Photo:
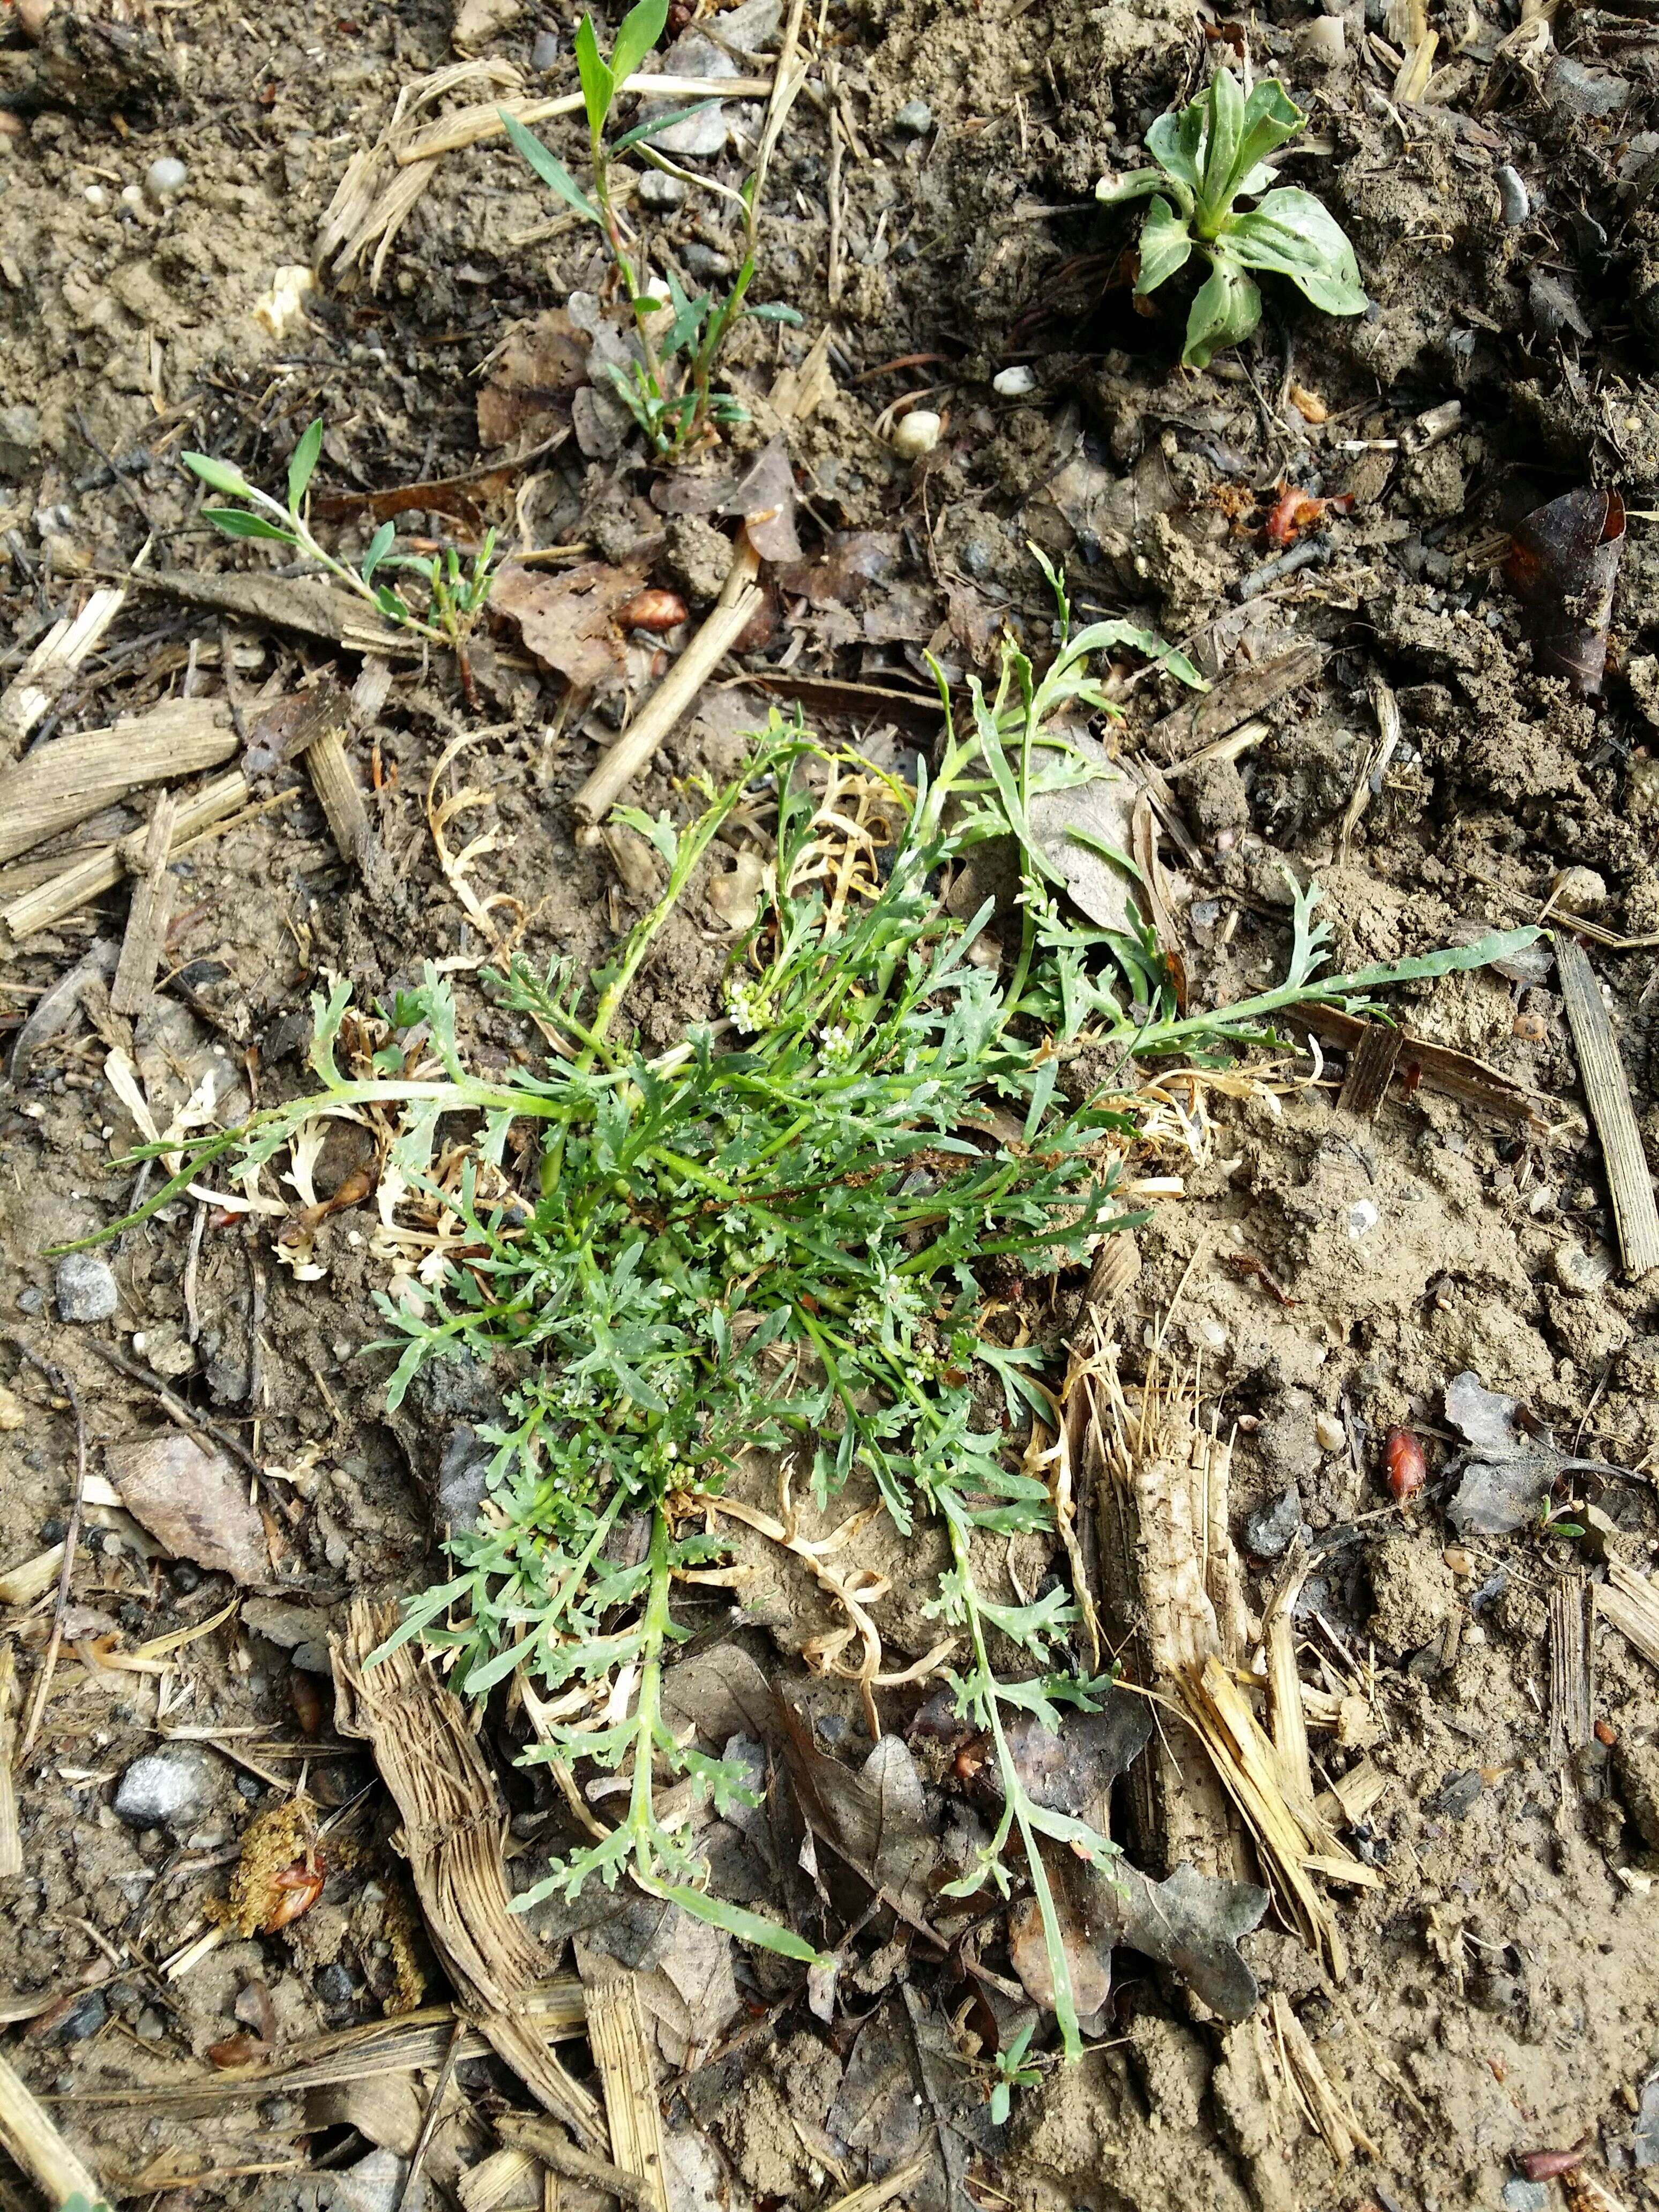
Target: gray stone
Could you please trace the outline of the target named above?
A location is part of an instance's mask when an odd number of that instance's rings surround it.
[[[1288,1548],[1301,1526],[1303,1516],[1302,1502],[1297,1489],[1293,1486],[1257,1507],[1248,1517],[1245,1525],[1245,1546],[1255,1557],[1268,1559],[1279,1558]]]
[[[1548,2212],[1550,2196],[1546,2184],[1528,2180],[1517,2176],[1505,2181],[1501,2192],[1502,2203],[1505,2212]]]
[[[425,2212],[429,2202],[423,2176],[416,2176],[413,2188],[404,2192],[409,2162],[386,2148],[380,2148],[335,2176],[331,2197],[328,2200],[337,2212]]]
[[[679,206],[686,198],[688,188],[682,180],[657,169],[647,168],[639,178],[637,193],[641,204],[655,211],[665,212]]]
[[[1545,74],[1543,89],[1547,100],[1582,116],[1601,118],[1617,112],[1628,102],[1632,89],[1628,81],[1608,71],[1587,65],[1565,55],[1559,55]]]
[[[1499,192],[1501,217],[1506,227],[1517,227],[1528,222],[1530,211],[1530,199],[1524,180],[1512,166],[1504,165],[1496,172],[1496,180]]]
[[[531,66],[537,73],[545,73],[552,68],[561,52],[561,44],[557,33],[550,29],[543,29],[537,33],[532,47]]]
[[[688,270],[695,276],[706,281],[730,276],[732,265],[728,256],[703,242],[693,240],[684,248],[684,259]]]
[[[918,138],[927,134],[933,125],[933,114],[930,106],[924,100],[917,99],[906,103],[894,118],[893,129],[898,135]]]
[[[42,441],[41,423],[38,410],[27,403],[19,403],[0,412],[0,477],[21,477],[39,459]]]
[[[94,1252],[66,1253],[58,1264],[56,1293],[60,1318],[67,1323],[90,1324],[110,1319],[118,1309],[119,1296],[116,1279],[108,1262]]]
[[[652,143],[675,159],[705,158],[719,154],[726,145],[728,131],[724,106],[719,100],[659,133]],[[739,72],[730,55],[701,33],[691,31],[675,41],[664,58],[665,70],[670,74],[716,80],[736,77]]]
[[[173,1745],[139,1758],[126,1768],[117,1790],[112,1808],[118,1819],[137,1828],[165,1826],[187,1832],[214,1810],[220,1796],[220,1776],[211,1756],[194,1745]]]
[[[19,1293],[16,1302],[19,1311],[31,1317],[38,1317],[46,1310],[46,1295],[38,1285],[28,1285]]]
[[[487,1490],[487,1474],[495,1447],[480,1437],[470,1423],[457,1423],[446,1444],[438,1473],[437,1499],[440,1516],[453,1531],[470,1531],[477,1526],[482,1503]]]
[[[87,1991],[58,2020],[51,2032],[52,2039],[60,2043],[69,2043],[89,2039],[101,2030],[108,2016],[107,2002],[102,1992],[94,1989]]]
[[[1597,872],[1584,866],[1574,866],[1564,871],[1555,888],[1554,904],[1559,911],[1591,917],[1605,908],[1608,895],[1606,882]]]

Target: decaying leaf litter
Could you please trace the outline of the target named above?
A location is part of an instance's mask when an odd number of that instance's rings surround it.
[[[25,1170],[8,1199],[12,1334],[51,1359],[91,1413],[79,1474],[65,1390],[26,1363],[7,1376],[21,1539],[7,1565],[19,1734],[15,2060],[108,2193],[389,2203],[556,2190],[1280,2203],[1561,2190],[1640,2200],[1651,2005],[1630,1939],[1653,1848],[1641,1218],[1647,845],[1646,63],[1618,16],[1209,24],[1182,9],[975,21],[916,7],[797,30],[757,278],[800,331],[755,327],[727,356],[750,420],[687,475],[648,469],[617,419],[606,275],[512,158],[489,150],[501,100],[576,94],[572,22],[287,21],[173,160],[218,64],[175,21],[79,24],[8,52],[6,271],[35,417],[7,420],[15,666],[38,665],[7,696],[27,758],[146,711],[205,700],[223,746],[173,793],[159,990],[135,1017],[112,1004],[154,787],[117,784],[7,865],[12,1005],[30,1024],[8,1133]],[[1071,744],[1103,735],[1127,785],[1081,781],[1027,808],[1036,884],[1138,963],[1109,971],[1164,1024],[1261,995],[1324,916],[1351,973],[1564,917],[1613,1025],[1588,1045],[1590,1000],[1516,945],[1504,969],[1390,998],[1404,1036],[1342,1011],[1304,1011],[1322,1058],[1288,1046],[1188,1073],[1148,1058],[1118,1203],[1152,1212],[1050,1281],[1024,1263],[974,1276],[985,1342],[1018,1389],[961,1390],[1070,1539],[1000,1534],[976,1583],[1004,1613],[1071,1601],[1061,1676],[1122,1667],[1097,1711],[985,1731],[956,1712],[927,1607],[948,1554],[805,1468],[730,1475],[671,1608],[694,1641],[660,1670],[675,1757],[717,1760],[763,1801],[682,1815],[665,1767],[657,1795],[733,1911],[805,1932],[818,1964],[737,1946],[704,1916],[624,1887],[534,1908],[552,2047],[606,2135],[584,2148],[587,2106],[528,2119],[456,1944],[489,1942],[465,1879],[445,1909],[411,1879],[420,1817],[326,1721],[328,1644],[355,1589],[383,1601],[434,1578],[438,1529],[477,1522],[533,1361],[429,1362],[386,1410],[374,1294],[479,1285],[536,1194],[521,1146],[475,1166],[464,1116],[422,1158],[383,1099],[301,1125],[259,1180],[188,1192],[59,1276],[46,1249],[79,1242],[166,1185],[184,1146],[302,1097],[315,982],[349,979],[349,1080],[539,1082],[556,1018],[479,981],[516,956],[531,978],[611,963],[772,705],[874,761],[867,848],[889,855],[942,717],[927,652],[995,691],[1006,622],[1041,672],[1060,612],[1031,544],[1064,571],[1075,635],[1109,622],[1097,671],[1128,710],[1121,725],[1073,701]],[[1342,222],[1376,312],[1339,325],[1268,281],[1267,322],[1182,378],[1180,312],[1129,301],[1133,225],[1085,211],[1100,177],[1139,167],[1146,126],[1210,75],[1271,76],[1310,114],[1294,174]],[[587,563],[689,625],[591,632],[607,668],[584,696],[519,624],[487,624],[453,664],[319,586],[222,563],[175,465],[184,449],[279,489],[313,420],[319,540],[360,568],[376,531],[471,556],[492,522],[527,580]],[[773,795],[747,793],[654,942],[623,1012],[660,1061],[765,968]],[[484,1808],[514,1890],[629,1826],[622,1771],[568,1752],[580,1707],[521,1668],[473,1714],[500,1809]],[[790,24],[713,18],[665,68],[738,88],[687,123],[720,150],[673,157],[735,190],[752,170]],[[1006,1853],[1013,1894],[940,1893],[1019,1804],[1111,1835],[1139,1869]],[[625,822],[593,804],[725,592],[696,714],[650,737]],[[743,229],[651,188],[687,296],[730,283]],[[343,167],[380,261],[355,290],[296,277]],[[1055,1054],[1049,1110],[1125,1083],[1124,1039]],[[186,1507],[235,1497],[264,1538],[266,1570],[206,1546]],[[945,912],[965,927],[1011,875],[993,846],[952,872]],[[649,1528],[623,1524],[602,1570],[619,1594],[649,1577]],[[1055,1957],[1097,2049],[1055,2064]],[[1396,1504],[1385,1431],[1425,1448],[1426,1480]],[[1017,913],[986,1000],[1025,990]],[[1455,1516],[1475,1479],[1498,1483],[1503,1528]],[[167,1437],[215,1468],[168,1500]],[[1187,702],[1157,641],[1182,647],[1213,690]],[[289,1853],[258,1901],[246,1876],[256,1838]],[[422,1065],[452,1005],[460,1074]],[[739,561],[793,507],[796,543]]]

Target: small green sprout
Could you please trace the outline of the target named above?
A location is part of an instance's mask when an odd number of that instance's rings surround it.
[[[386,623],[456,651],[465,670],[466,641],[489,593],[495,532],[489,530],[468,568],[453,546],[430,556],[394,552],[395,526],[390,520],[380,525],[355,572],[326,551],[313,534],[305,510],[306,495],[322,448],[325,426],[320,417],[312,422],[296,444],[289,465],[286,506],[248,482],[234,465],[202,453],[185,453],[183,462],[210,489],[241,506],[204,508],[204,517],[230,538],[264,540],[287,545],[316,562],[374,609]],[[428,599],[424,614],[416,613],[378,574],[392,570],[411,571],[424,581]]]
[[[1206,95],[1156,120],[1146,137],[1157,168],[1100,180],[1096,197],[1109,204],[1154,194],[1141,232],[1137,295],[1148,296],[1183,268],[1195,249],[1208,260],[1212,270],[1190,307],[1182,363],[1204,368],[1216,351],[1247,338],[1260,321],[1262,298],[1250,270],[1262,270],[1286,276],[1320,310],[1339,317],[1361,313],[1368,305],[1352,247],[1339,224],[1318,199],[1299,188],[1271,188],[1275,172],[1265,157],[1295,135],[1308,119],[1276,81],[1261,82],[1247,98],[1225,68],[1215,76]],[[1243,198],[1260,204],[1242,212],[1235,205]]]
[[[624,367],[606,363],[617,392],[659,459],[672,460],[707,442],[720,426],[747,419],[732,395],[710,389],[726,337],[740,315],[799,325],[800,314],[783,304],[748,305],[745,298],[755,275],[760,186],[774,137],[769,130],[763,137],[757,169],[738,191],[678,166],[650,143],[676,125],[715,104],[711,99],[647,119],[608,142],[605,132],[618,92],[663,33],[669,0],[639,0],[620,26],[609,62],[602,57],[591,16],[584,15],[574,40],[590,138],[591,196],[538,137],[505,109],[499,111],[507,137],[529,166],[574,212],[601,230],[635,320],[641,358]],[[660,283],[650,277],[647,252],[629,230],[617,204],[616,156],[631,151],[663,173],[733,203],[744,221],[744,256],[724,301],[705,294],[689,297],[671,269]]]
[[[1039,2066],[1023,2063],[1036,2022],[1030,2020],[1007,2047],[996,2051],[993,2060],[997,2077],[990,2096],[990,2117],[994,2125],[1005,2125],[1010,2116],[1013,2089],[1039,2087],[1042,2075]]]

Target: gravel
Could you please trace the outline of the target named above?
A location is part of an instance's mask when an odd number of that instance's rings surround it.
[[[59,1261],[56,1279],[56,1296],[60,1317],[65,1323],[90,1324],[107,1320],[115,1314],[118,1303],[118,1290],[114,1274],[108,1262],[95,1253],[68,1253]]]
[[[216,1809],[220,1795],[218,1773],[210,1756],[194,1746],[179,1745],[141,1756],[125,1771],[112,1807],[118,1818],[138,1829],[163,1826],[188,1832]]]

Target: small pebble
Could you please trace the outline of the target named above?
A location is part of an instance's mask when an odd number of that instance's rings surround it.
[[[130,207],[137,208],[143,204],[144,196],[142,187],[136,184],[130,184],[123,187],[120,196],[123,204]]]
[[[19,1311],[31,1317],[37,1317],[44,1312],[46,1304],[46,1293],[37,1285],[29,1285],[19,1292],[16,1302]]]
[[[1331,1452],[1343,1448],[1346,1440],[1346,1430],[1340,1419],[1328,1413],[1321,1412],[1315,1418],[1315,1436],[1322,1451]]]
[[[108,2016],[107,2002],[100,1990],[94,1989],[86,1992],[57,2022],[52,2033],[53,2040],[63,2043],[87,2040],[96,2035],[103,2027]]]
[[[1551,2202],[1549,2191],[1545,2184],[1529,2181],[1517,2176],[1504,2181],[1501,2194],[1504,2212],[1548,2212]]]
[[[1618,1739],[1616,1729],[1604,1718],[1596,1721],[1594,1726],[1594,1733],[1597,1742],[1605,1747],[1610,1747],[1616,1744]]]
[[[684,258],[687,269],[693,276],[707,280],[730,276],[733,265],[726,254],[701,241],[693,240],[684,248]]]
[[[1601,1249],[1589,1252],[1572,1242],[1557,1247],[1553,1255],[1553,1266],[1557,1279],[1565,1290],[1587,1294],[1602,1289],[1613,1274],[1612,1255]]]
[[[930,106],[924,100],[917,99],[905,104],[895,116],[893,128],[898,135],[915,138],[922,137],[932,128],[933,116]]]
[[[1444,1563],[1455,1575],[1467,1576],[1474,1572],[1474,1562],[1470,1554],[1460,1547],[1447,1547],[1443,1553]]]
[[[913,460],[921,459],[937,447],[942,434],[942,417],[930,410],[916,409],[905,415],[894,426],[890,434],[890,445],[902,459]]]
[[[147,2007],[140,2013],[133,2031],[138,2037],[148,2041],[159,2041],[164,2039],[166,2033],[166,2023],[161,2014],[155,2008]]]
[[[982,579],[991,574],[995,566],[996,556],[994,548],[983,539],[975,538],[967,541],[963,549],[962,565],[971,576]]]
[[[207,1754],[193,1746],[173,1746],[142,1756],[126,1768],[117,1790],[112,1808],[118,1820],[140,1829],[164,1826],[181,1830],[192,1826],[213,1809],[218,1796],[217,1775]]]
[[[1037,380],[1035,373],[1028,365],[1018,364],[1000,371],[993,380],[993,390],[1002,398],[1018,398],[1028,394],[1036,389]]]
[[[351,1976],[347,1969],[337,1961],[327,1964],[319,1968],[313,1976],[313,1987],[320,2002],[332,2008],[343,2007],[351,2002],[353,1992]]]
[[[639,179],[636,190],[640,202],[645,206],[657,211],[668,211],[678,206],[685,200],[688,187],[678,179],[657,169],[647,169]]]
[[[85,189],[84,197],[87,204],[95,210],[100,210],[107,204],[108,196],[102,185],[94,183]]]
[[[561,46],[557,33],[550,28],[544,28],[538,33],[533,43],[532,55],[532,68],[538,73],[545,73],[550,70],[559,57]]]
[[[95,1253],[66,1253],[58,1263],[56,1281],[56,1296],[60,1317],[65,1323],[90,1324],[109,1319],[117,1310],[119,1291],[109,1263]]]
[[[1297,1535],[1302,1522],[1302,1504],[1297,1489],[1293,1485],[1253,1511],[1247,1518],[1244,1533],[1246,1547],[1254,1556],[1264,1559],[1276,1559],[1283,1555]]]
[[[175,157],[163,156],[152,162],[146,173],[145,186],[150,197],[160,204],[175,198],[184,188],[187,176],[186,166]]]
[[[1561,912],[1588,916],[1601,911],[1607,901],[1607,886],[1600,874],[1589,867],[1577,866],[1565,869],[1556,884],[1553,903]]]
[[[1496,172],[1496,179],[1500,198],[1501,219],[1507,227],[1517,227],[1526,222],[1530,212],[1530,199],[1525,182],[1513,167],[1505,164]]]

